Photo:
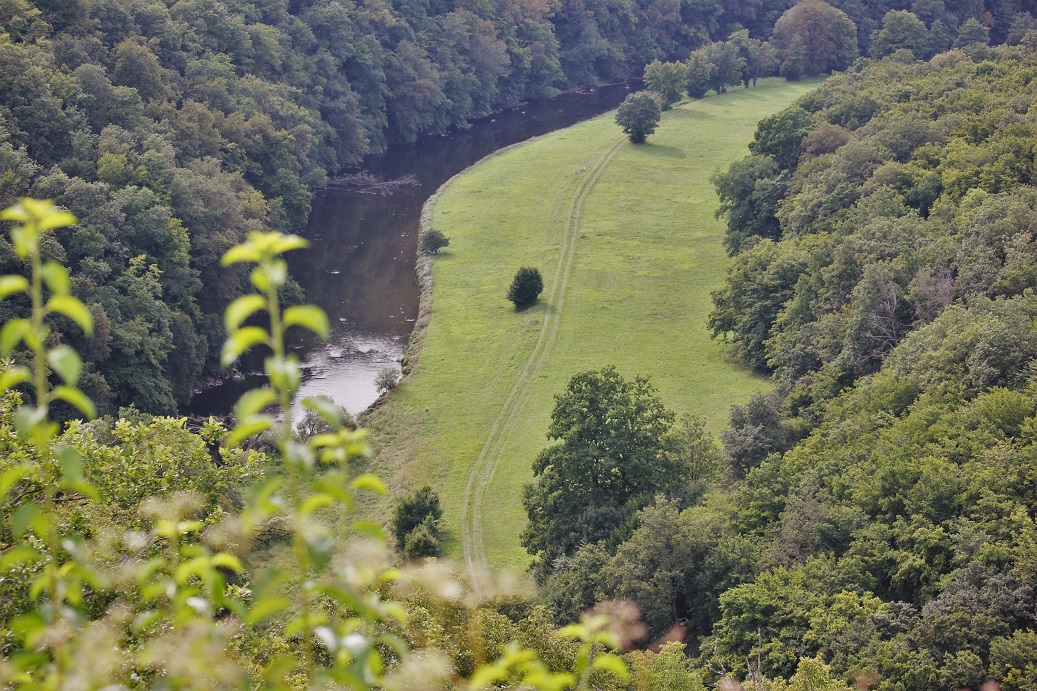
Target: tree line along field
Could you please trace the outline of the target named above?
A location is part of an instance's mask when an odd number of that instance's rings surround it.
[[[434,261],[432,315],[415,372],[371,418],[372,428],[394,430],[383,440],[377,466],[393,469],[398,488],[427,482],[441,489],[451,533],[469,527],[467,538],[481,544],[481,564],[519,571],[529,562],[517,539],[526,518],[519,499],[534,457],[543,445],[553,398],[576,371],[612,364],[625,376],[649,375],[668,408],[705,417],[714,433],[725,423],[730,405],[769,385],[732,358],[728,347],[710,340],[706,325],[710,291],[720,286],[728,261],[722,244],[723,224],[713,217],[718,202],[708,177],[743,154],[759,119],[776,112],[816,85],[817,80],[796,84],[774,79],[748,90],[738,90],[680,106],[666,114],[657,132],[642,147],[628,144],[608,115],[520,145],[487,159],[450,182],[437,198],[430,224],[450,237],[450,244]],[[546,287],[537,306],[517,313],[504,296],[516,268],[527,265],[540,268]]]

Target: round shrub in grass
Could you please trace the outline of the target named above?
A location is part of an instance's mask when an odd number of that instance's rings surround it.
[[[419,242],[419,250],[422,255],[437,255],[441,249],[449,245],[449,240],[442,231],[435,229],[431,229],[421,235]]]
[[[410,559],[439,556],[442,551],[442,542],[440,530],[437,523],[433,521],[432,516],[427,516],[425,520],[406,535],[402,551],[404,556]]]
[[[438,495],[431,487],[425,486],[415,492],[400,499],[394,509],[390,524],[392,533],[398,549],[408,558],[437,555],[441,549],[442,535],[441,527],[442,511]]]
[[[396,367],[388,364],[379,371],[374,383],[376,388],[381,395],[396,388],[399,384],[401,380],[401,371]]]
[[[535,304],[544,287],[542,277],[538,269],[530,267],[522,267],[517,272],[507,292],[506,298],[512,302],[517,310],[524,309]]]

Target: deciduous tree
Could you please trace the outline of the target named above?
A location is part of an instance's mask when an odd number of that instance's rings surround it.
[[[537,557],[545,571],[558,556],[572,555],[581,545],[610,538],[621,532],[626,521],[638,510],[650,502],[656,493],[673,492],[681,476],[680,445],[671,430],[675,415],[664,407],[648,380],[642,377],[627,381],[611,365],[600,370],[577,373],[569,382],[565,392],[557,396],[547,437],[558,442],[538,454],[533,466],[535,481],[523,491],[523,504],[531,521],[520,537],[525,548]]]
[[[871,38],[870,55],[874,57],[881,58],[891,54],[900,49],[906,49],[911,51],[917,59],[923,59],[927,56],[929,45],[929,32],[924,23],[911,12],[903,10],[899,11],[892,10],[883,17],[882,28],[873,33]]]
[[[638,93],[629,95],[616,112],[615,120],[632,143],[639,144],[644,143],[647,137],[655,132],[661,117],[661,109],[658,101],[653,95],[646,93]]]
[[[858,56],[856,25],[847,14],[821,0],[802,0],[782,15],[774,26],[774,38],[787,49],[796,35],[803,41],[805,51],[804,74],[813,75],[846,69]]]
[[[687,69],[684,64],[677,62],[670,62],[664,63],[657,60],[646,66],[644,74],[644,79],[648,88],[660,96],[663,109],[667,109],[674,103],[680,100],[684,91],[687,74]]]
[[[543,289],[543,281],[539,270],[533,267],[522,267],[517,272],[506,294],[507,299],[512,302],[518,311],[534,305]]]

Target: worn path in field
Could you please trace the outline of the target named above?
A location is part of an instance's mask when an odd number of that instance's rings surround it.
[[[550,293],[546,299],[548,306],[537,342],[524,366],[517,376],[513,386],[492,427],[469,473],[462,498],[461,531],[462,553],[475,590],[480,591],[481,581],[489,572],[483,533],[483,503],[501,459],[507,439],[537,377],[549,355],[560,326],[566,292],[575,253],[583,205],[601,174],[607,167],[625,140],[619,137],[594,162],[575,189],[570,201],[561,241],[557,266]]]

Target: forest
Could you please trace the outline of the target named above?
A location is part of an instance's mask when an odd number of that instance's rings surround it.
[[[99,321],[93,341],[75,343],[86,359],[82,387],[106,414],[131,404],[148,413],[170,414],[189,401],[196,387],[219,376],[220,311],[245,285],[244,273],[220,269],[217,258],[249,231],[264,227],[300,232],[306,225],[312,191],[325,185],[329,176],[396,141],[410,141],[422,133],[463,126],[503,105],[548,97],[562,90],[639,77],[649,62],[683,60],[693,51],[742,29],[765,41],[791,1],[674,0],[546,3],[528,1],[355,3],[345,0],[178,0],[5,0],[0,7],[0,105],[0,153],[6,173],[0,193],[2,207],[25,195],[54,199],[78,216],[77,233],[56,235],[50,249],[76,276],[76,292]],[[1020,0],[990,2],[918,0],[916,13],[950,41],[970,19],[981,18],[991,41],[1002,42],[1019,29]],[[863,53],[887,11],[898,3],[835,2],[855,24]],[[0,269],[11,271],[17,263],[8,247],[0,246]],[[285,298],[301,299],[296,286],[288,285]]]
[[[679,0],[588,2],[404,0],[0,0],[0,207],[10,230],[0,245],[0,688],[339,688],[736,689],[977,689],[990,679],[1006,691],[1037,689],[1037,38],[1037,23],[1022,0],[916,0],[912,2]],[[550,446],[532,461],[535,478],[522,497],[531,520],[522,535],[540,593],[533,599],[500,582],[477,598],[443,561],[399,561],[382,526],[363,517],[371,495],[384,495],[366,431],[327,400],[310,399],[302,428],[269,412],[287,409],[302,375],[285,342],[289,328],[327,335],[327,320],[288,275],[282,254],[302,248],[312,194],[342,169],[395,142],[466,125],[500,107],[618,80],[666,81],[667,64],[681,64],[679,99],[703,97],[780,72],[787,78],[836,72],[794,106],[760,122],[748,157],[713,175],[733,265],[705,327],[775,386],[731,410],[729,426],[714,440],[700,420],[665,409],[647,378],[628,379],[606,364],[575,374],[551,413]],[[190,432],[174,414],[200,385],[252,356],[269,383],[242,396],[228,426],[211,419]],[[415,527],[438,543],[438,505],[426,494],[427,512],[395,536],[399,552]]]
[[[607,417],[646,434],[631,451],[600,432],[590,434],[633,469],[648,455],[655,485],[645,491],[578,476],[588,465],[565,457],[588,426],[605,420],[569,398],[586,394],[587,382],[575,378],[555,409],[551,436],[561,441],[537,458],[538,480],[526,496],[531,522],[523,539],[533,553],[544,599],[565,620],[599,599],[627,599],[639,605],[653,636],[663,636],[677,624],[699,666],[747,669],[788,678],[804,658],[823,658],[837,676],[865,689],[976,689],[989,678],[1005,689],[1030,689],[1037,679],[1034,523],[1035,320],[1033,117],[1037,33],[1029,33],[1018,47],[967,46],[926,61],[898,46],[881,62],[858,63],[784,111],[760,123],[748,157],[714,176],[734,265],[714,299],[710,325],[716,337],[728,340],[747,364],[772,375],[776,390],[735,408],[718,446],[691,419],[678,423],[638,381],[617,386],[609,371],[589,373],[597,400],[611,401]],[[601,498],[563,503],[564,488],[599,487]]]

